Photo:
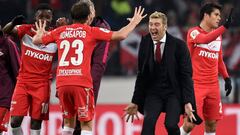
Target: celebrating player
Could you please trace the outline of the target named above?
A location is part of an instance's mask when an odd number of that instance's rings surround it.
[[[193,75],[195,94],[197,107],[197,111],[200,115],[205,121],[205,131],[204,135],[215,135],[216,129],[216,125],[218,120],[222,119],[222,107],[220,93],[218,77],[218,72],[222,75],[225,81],[226,97],[230,94],[232,88],[231,81],[227,72],[226,67],[223,61],[222,50],[222,38],[221,34],[222,34],[228,29],[232,21],[231,12],[228,18],[224,25],[219,27],[221,6],[215,3],[208,3],[201,8],[200,15],[201,22],[199,26],[192,28],[188,31],[187,40],[188,47],[190,51],[192,61],[193,69]],[[181,126],[181,135],[188,135],[190,131],[194,128],[194,124],[190,123],[185,118],[184,123],[182,128]]]
[[[45,23],[37,25],[37,34],[33,37],[33,41],[36,45],[41,43],[46,44],[52,42],[56,42],[58,46],[59,62],[57,72],[57,88],[61,105],[63,110],[64,122],[63,135],[69,135],[73,133],[73,129],[75,125],[75,118],[78,114],[78,118],[81,122],[81,129],[82,127],[81,135],[92,135],[92,121],[94,114],[94,104],[92,80],[91,76],[90,67],[92,53],[96,43],[99,40],[103,40],[107,41],[114,40],[120,40],[125,39],[128,35],[136,26],[146,15],[143,16],[144,9],[140,7],[135,9],[134,15],[129,24],[118,31],[114,32],[108,30],[103,28],[93,27],[89,26],[93,19],[94,15],[92,14],[90,9],[91,7],[89,3],[80,1],[74,4],[71,9],[71,16],[73,20],[73,25],[63,26],[58,28],[48,33],[45,32]]]
[[[46,44],[49,46],[38,46],[32,43],[32,38],[36,33],[32,30],[35,26],[31,24],[24,24],[20,25],[23,21],[23,16],[17,16],[9,23],[4,27],[4,32],[7,33],[17,34],[21,41],[21,48],[22,54],[21,59],[22,59],[18,77],[17,82],[13,96],[11,106],[11,123],[12,131],[13,135],[22,135],[23,132],[20,126],[24,117],[28,114],[28,109],[31,120],[31,135],[40,135],[41,126],[42,120],[48,120],[50,91],[50,76],[52,64],[52,61],[57,49],[56,43]],[[46,4],[40,4],[36,11],[35,16],[36,21],[45,22],[49,30],[49,25],[52,20],[52,9]]]

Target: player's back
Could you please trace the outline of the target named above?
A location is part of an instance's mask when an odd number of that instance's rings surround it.
[[[112,36],[112,32],[106,29],[95,27],[90,27],[89,25],[85,25],[80,23],[74,24],[60,27],[50,32],[42,37],[42,42],[45,44],[53,42],[57,42],[58,52],[58,57],[57,80],[57,88],[61,86],[70,85],[74,85],[92,88],[92,80],[90,72],[90,65],[92,53],[94,48],[97,41],[98,40],[110,41]]]
[[[99,28],[92,27],[78,23],[79,24],[74,24],[60,27],[56,29],[52,32],[50,32],[49,37],[45,38],[43,38],[43,42],[54,41],[57,43],[58,47],[58,58],[59,62],[57,72],[57,87],[59,87],[65,85],[78,85],[92,88],[92,80],[90,72],[90,65],[92,53],[93,51],[98,38],[110,40],[111,35],[107,36],[105,35],[101,36],[101,33],[97,33],[100,31]],[[109,30],[108,33],[110,33]]]

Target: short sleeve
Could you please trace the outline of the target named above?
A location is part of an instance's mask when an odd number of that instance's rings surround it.
[[[107,29],[98,27],[92,27],[91,31],[93,35],[93,37],[97,40],[110,41],[112,36],[113,32]]]
[[[21,39],[31,28],[31,26],[29,25],[22,24],[24,25],[18,25],[16,26],[18,37]]]
[[[56,42],[57,33],[57,29],[55,29],[51,31],[44,35],[43,35],[42,39],[42,43],[44,44],[48,44],[54,42]]]

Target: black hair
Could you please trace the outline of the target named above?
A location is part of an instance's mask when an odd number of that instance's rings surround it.
[[[47,3],[41,3],[37,6],[36,11],[41,10],[49,10],[53,11],[53,10],[49,4]]]
[[[207,3],[202,6],[200,12],[200,20],[202,20],[204,16],[205,13],[209,15],[215,10],[213,9],[217,9],[221,11],[222,10],[222,6],[219,4],[214,2],[212,3]]]
[[[90,13],[90,5],[86,2],[85,2],[79,1],[81,2],[77,2],[72,6],[71,11],[71,17],[72,19],[81,23],[85,23]]]

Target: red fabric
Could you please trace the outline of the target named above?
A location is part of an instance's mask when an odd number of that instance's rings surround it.
[[[4,119],[5,116],[8,110],[8,109],[4,107],[0,107],[0,125]]]
[[[214,85],[216,86],[212,86],[208,87],[199,85],[194,85],[194,89],[196,101],[197,111],[200,117],[205,120],[219,120],[223,118],[223,114],[222,105],[221,101],[219,84]]]
[[[160,63],[161,61],[161,43],[157,43],[156,46],[156,50],[155,54],[156,62]]]
[[[203,44],[208,43],[216,39],[216,38],[224,33],[226,29],[224,26],[222,26],[220,27],[215,30],[208,33],[204,32],[206,33],[201,33],[195,38],[193,42],[194,42],[198,44]]]
[[[89,121],[93,119],[94,115],[95,108],[94,101],[94,97],[93,90],[88,88],[88,89],[82,87],[76,86],[63,86],[58,88],[58,92],[60,103],[62,107],[63,115],[64,118],[72,118],[77,115],[79,121]]]
[[[17,27],[18,35],[21,41],[21,53],[22,51],[21,57],[21,61],[19,73],[18,77],[18,81],[25,82],[30,82],[47,81],[50,77],[52,65],[53,57],[54,57],[57,50],[57,48],[56,44],[46,44],[46,47],[32,44],[32,37],[36,34],[30,29],[34,28],[34,25],[25,24]]]
[[[91,27],[87,25],[79,24],[73,24],[71,25],[63,26],[56,29],[50,32],[42,37],[43,44],[47,44],[51,42],[56,42],[58,47],[58,59],[59,61],[57,71],[57,78],[56,80],[57,88],[63,86],[69,85],[86,87],[93,88],[92,81],[91,73],[90,71],[91,57],[96,44],[98,40],[106,41],[110,41],[112,36],[112,32],[106,29],[97,27]]]
[[[224,78],[229,76],[228,75],[228,74],[224,63],[222,59],[222,39],[221,32],[218,32],[222,30],[222,32],[224,31],[221,27],[209,33],[205,31],[199,27],[194,27],[188,31],[187,37],[187,41],[188,47],[190,51],[192,63],[193,71],[193,76],[194,84],[200,84],[204,85],[206,84],[209,86],[214,85],[219,82],[218,81],[218,73],[222,74]],[[210,33],[216,33],[212,35]],[[213,40],[209,41],[209,39]]]
[[[4,108],[0,107],[0,132],[3,131],[7,132],[8,128],[8,127],[10,116],[9,110],[6,108]]]
[[[14,116],[26,116],[28,113],[29,110],[29,114],[32,118],[40,120],[48,120],[49,116],[48,117],[49,112],[48,105],[49,107],[50,91],[50,82],[45,82],[39,83],[17,83],[15,88],[13,96],[11,106],[11,115]]]

